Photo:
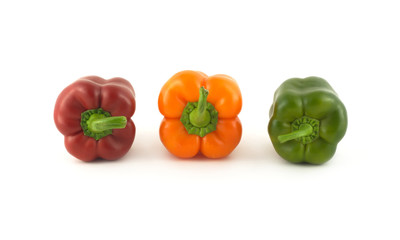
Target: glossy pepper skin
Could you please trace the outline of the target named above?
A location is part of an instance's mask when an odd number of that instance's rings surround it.
[[[54,111],[54,119],[56,126],[61,133],[65,136],[64,140],[65,146],[69,153],[79,159],[85,161],[90,161],[100,158],[108,160],[115,160],[125,155],[131,147],[135,136],[135,126],[131,118],[135,111],[135,93],[133,88],[129,82],[122,78],[113,78],[108,80],[95,76],[88,76],[79,79],[64,89],[57,98]]]
[[[159,109],[164,118],[161,123],[159,132],[161,141],[170,153],[181,158],[191,158],[200,153],[209,158],[221,158],[227,156],[233,151],[240,141],[242,133],[242,125],[237,115],[240,113],[242,105],[242,99],[240,90],[235,80],[229,76],[220,74],[209,77],[202,72],[186,70],[178,73],[168,80],[162,88],[159,96],[158,103]]]
[[[277,153],[283,158],[291,162],[296,163],[304,162],[314,164],[321,164],[332,158],[336,150],[337,145],[344,136],[347,128],[347,114],[345,106],[340,100],[335,92],[326,80],[316,77],[309,77],[304,79],[294,78],[287,80],[276,90],[273,103],[270,112],[270,119],[268,127],[270,138]]]

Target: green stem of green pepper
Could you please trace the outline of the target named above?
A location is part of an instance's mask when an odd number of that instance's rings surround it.
[[[301,124],[299,127],[299,129],[290,133],[278,136],[278,139],[280,143],[283,143],[292,140],[302,137],[305,137],[311,135],[313,132],[313,127],[309,124]]]

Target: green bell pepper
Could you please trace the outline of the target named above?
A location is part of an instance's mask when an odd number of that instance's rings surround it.
[[[316,77],[309,77],[304,79],[296,78],[288,79],[277,89],[274,95],[274,100],[270,110],[270,119],[268,127],[269,136],[276,151],[281,157],[291,162],[296,163],[304,162],[314,164],[321,164],[332,158],[336,150],[337,145],[344,136],[347,128],[347,114],[345,106],[340,100],[335,92],[326,80]]]

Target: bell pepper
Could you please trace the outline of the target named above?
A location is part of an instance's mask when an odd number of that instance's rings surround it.
[[[241,123],[237,115],[240,113],[242,105],[242,99],[240,90],[235,80],[229,76],[220,74],[209,77],[202,72],[186,70],[178,73],[168,80],[162,88],[159,95],[158,104],[159,110],[164,117],[161,123],[159,131],[161,141],[168,151],[174,155],[183,158],[190,158],[200,153],[209,158],[221,158],[227,156],[233,151],[240,141],[242,133],[242,128]]]
[[[67,150],[70,154],[83,161],[91,161],[98,158],[109,160],[114,160],[120,158],[126,154],[131,147],[135,136],[135,126],[131,118],[135,111],[135,93],[133,88],[129,82],[122,78],[113,78],[108,80],[95,76],[89,76],[79,79],[64,89],[57,98],[54,111],[54,120],[57,128],[64,136],[64,143]]]
[[[326,80],[316,77],[309,77],[304,79],[294,78],[287,80],[281,84],[274,94],[274,100],[270,110],[270,119],[268,127],[269,135],[276,152],[283,158],[291,162],[296,163],[306,162],[312,164],[321,164],[332,158],[339,142],[345,135],[347,127],[347,114],[345,106],[339,99],[337,94],[332,88]]]

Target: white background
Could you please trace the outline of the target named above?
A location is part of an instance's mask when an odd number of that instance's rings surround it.
[[[1,126],[0,199],[0,239],[334,239],[400,239],[399,92],[397,82],[400,78],[400,8],[394,1],[107,1],[0,1],[0,122]],[[158,130],[162,115],[158,112],[157,99],[162,85],[175,73],[185,69],[199,70],[209,75],[221,73],[230,75],[238,81],[243,97],[243,108],[240,116],[243,126],[243,140],[230,156],[222,160],[180,160],[169,154],[159,140]],[[84,163],[69,155],[64,148],[63,137],[56,129],[52,115],[56,98],[63,88],[78,78],[87,75],[96,75],[106,78],[120,76],[129,80],[137,92],[137,110],[133,118],[137,128],[136,139],[129,153],[119,161]],[[267,132],[268,114],[274,91],[285,80],[292,77],[306,77],[312,75],[326,78],[338,93],[348,110],[349,122],[347,134],[340,143],[333,159],[322,166],[293,165],[283,160],[274,151]]]

